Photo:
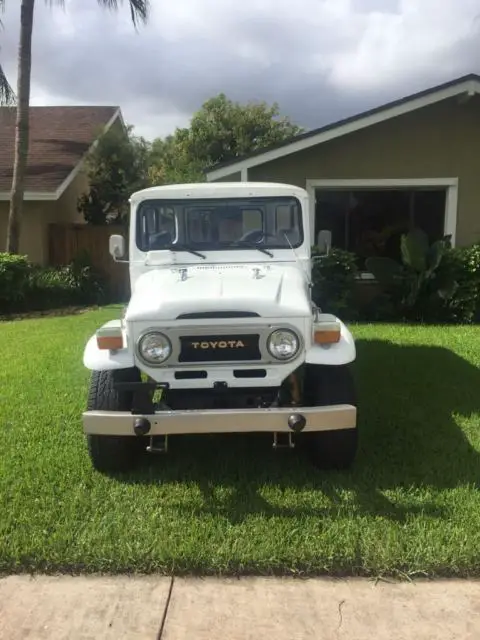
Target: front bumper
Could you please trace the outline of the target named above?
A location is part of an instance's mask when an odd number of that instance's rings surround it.
[[[148,421],[148,430],[143,435],[154,436],[161,435],[217,433],[254,432],[292,432],[296,430],[290,426],[292,416],[302,416],[306,422],[301,432],[324,431],[356,428],[356,407],[351,405],[332,405],[320,407],[288,407],[257,409],[229,409],[213,410],[163,411],[152,414],[133,414],[128,412],[88,411],[83,413],[83,429],[86,434],[129,436],[135,435],[134,427],[140,421]]]

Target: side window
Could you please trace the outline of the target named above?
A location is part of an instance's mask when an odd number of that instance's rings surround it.
[[[275,228],[276,232],[283,230],[292,228],[292,209],[290,205],[279,205],[276,207],[275,224]]]
[[[242,211],[243,233],[256,230],[261,230],[263,226],[263,216],[261,210],[257,209],[246,209]]]
[[[209,243],[214,241],[214,226],[212,218],[213,214],[211,210],[187,210],[186,216],[188,228],[188,237],[190,241],[197,243]]]
[[[298,246],[301,241],[301,227],[300,212],[298,206],[290,204],[279,204],[275,208],[275,241],[280,247]]]
[[[175,241],[177,235],[175,211],[171,208],[159,207],[145,207],[142,212],[140,227],[142,238],[142,249],[145,251],[162,249]]]

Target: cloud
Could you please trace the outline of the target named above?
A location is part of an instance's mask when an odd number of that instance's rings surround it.
[[[173,3],[162,0],[152,0],[153,9],[149,24],[135,32],[130,22],[126,2],[117,14],[99,9],[95,0],[67,0],[65,10],[37,1],[35,18],[32,102],[36,104],[120,104],[126,120],[135,125],[137,132],[149,137],[163,135],[187,123],[190,116],[208,98],[222,91],[233,99],[278,101],[282,112],[306,127],[317,126],[470,72],[480,72],[478,0],[288,0],[177,0]],[[0,33],[1,61],[14,83],[19,20],[18,2],[9,1],[3,18],[4,30]]]

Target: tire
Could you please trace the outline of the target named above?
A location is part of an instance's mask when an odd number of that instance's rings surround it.
[[[306,365],[304,392],[304,402],[306,406],[323,406],[337,404],[344,404],[357,405],[353,376],[348,366],[338,366]],[[353,464],[356,456],[358,445],[358,430],[356,426],[354,429],[347,429],[304,433],[306,444],[312,463],[318,468],[324,470],[348,470]]]
[[[136,436],[112,436],[93,434],[87,434],[87,442],[88,452],[93,466],[98,472],[107,473],[125,472],[133,469],[141,449],[141,439]],[[113,381],[140,381],[140,372],[135,369],[114,371],[93,371],[92,373],[86,410],[127,411],[131,409],[133,396],[132,392],[117,391],[113,386]]]

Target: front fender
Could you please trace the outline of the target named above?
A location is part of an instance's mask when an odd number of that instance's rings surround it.
[[[97,345],[96,334],[91,336],[86,345],[83,356],[83,364],[87,369],[100,371],[130,368],[134,366],[134,357],[132,352],[127,348],[121,349],[111,353],[109,350],[99,349]],[[107,325],[113,326],[121,321],[110,321]]]
[[[337,318],[335,319],[340,323],[341,329],[340,340],[336,343],[325,345],[318,345],[314,344],[307,350],[306,357],[307,364],[330,365],[335,366],[348,364],[354,361],[356,357],[356,351],[354,339],[351,333],[342,321]]]

